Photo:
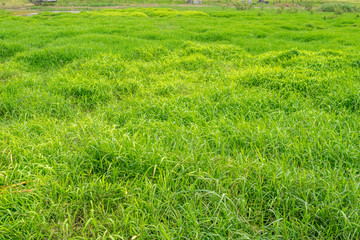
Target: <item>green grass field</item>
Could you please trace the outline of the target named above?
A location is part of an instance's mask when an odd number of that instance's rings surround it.
[[[45,8],[44,6],[52,8],[57,7],[70,7],[80,9],[78,8],[95,7],[105,7],[128,6],[133,6],[152,5],[156,6],[161,5],[168,5],[172,6],[177,5],[186,5],[190,6],[193,4],[186,4],[188,0],[57,0],[57,2],[49,4],[44,4],[40,7],[32,7],[40,10]],[[269,8],[275,8],[281,5],[293,5],[301,7],[306,7],[309,3],[315,8],[323,4],[330,3],[350,3],[355,5],[360,6],[360,0],[269,0],[269,5],[263,5]],[[201,0],[202,4],[198,5],[196,4],[192,6],[233,6],[237,2],[248,2],[244,0]],[[19,7],[24,7],[31,8],[31,0],[0,0],[0,8]],[[258,4],[258,0],[254,0],[252,4],[256,7],[261,7],[262,4]]]
[[[84,12],[78,14],[45,12],[32,17],[13,16],[10,12],[0,11],[0,239],[340,239],[360,239],[360,161],[360,18],[358,13],[330,13],[271,9],[244,11],[216,8],[179,8],[174,9],[143,8]]]

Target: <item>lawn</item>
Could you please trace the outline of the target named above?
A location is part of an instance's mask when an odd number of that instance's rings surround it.
[[[256,9],[240,11],[218,7],[194,8],[137,8],[83,12],[77,14],[44,12],[32,17],[13,16],[10,12],[0,11],[0,239],[316,239],[359,239],[360,155],[360,18],[358,13],[329,13],[288,9]]]

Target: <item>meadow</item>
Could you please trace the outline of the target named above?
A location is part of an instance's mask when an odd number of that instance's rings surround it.
[[[13,16],[11,12],[0,10],[0,239],[341,239],[360,239],[360,233],[360,163],[360,18],[358,13],[331,13],[285,9],[255,9],[244,11],[219,7],[187,8],[178,6],[173,8],[136,8],[82,12],[77,14],[44,12],[32,17]]]
[[[42,11],[47,8],[49,9],[70,8],[87,10],[92,8],[105,7],[114,7],[112,8],[130,6],[141,7],[145,6],[161,7],[167,6],[176,7],[180,5],[184,6],[201,7],[217,7],[221,6],[223,8],[230,7],[236,5],[245,5],[249,0],[199,0],[199,3],[191,4],[196,0],[57,0],[57,2],[36,4],[37,0],[0,0],[0,8],[22,8],[35,9]],[[311,7],[312,8],[318,8],[325,4],[350,4],[360,7],[360,0],[268,0],[268,4],[262,4],[258,2],[260,0],[253,0],[251,5],[255,8],[277,8],[283,6],[302,9]],[[35,4],[31,4],[31,1],[33,1]]]

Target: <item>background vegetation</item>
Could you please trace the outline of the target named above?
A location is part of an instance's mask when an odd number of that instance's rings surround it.
[[[268,9],[241,10],[213,8],[192,9],[178,7],[173,9],[155,8],[96,11],[76,14],[44,12],[32,17],[13,16],[10,12],[0,11],[0,220],[0,238],[21,239],[230,239],[359,239],[359,200],[360,116],[360,45],[359,18],[357,13],[332,13]],[[28,183],[6,187],[24,181]]]
[[[188,4],[188,0],[59,0],[55,3],[44,3],[43,6],[58,7],[71,7],[75,8],[88,7],[113,7],[117,6],[140,5],[174,5],[192,5],[192,4]],[[305,8],[310,5],[317,8],[324,4],[337,4],[342,3],[347,5],[351,4],[353,5],[360,6],[360,0],[268,0],[269,4],[264,4],[258,3],[258,0],[254,0],[256,1],[252,1],[252,5],[258,7],[264,6],[262,7],[272,8],[281,6],[288,7],[296,7]],[[249,2],[244,0],[203,0],[199,2],[202,4],[194,4],[196,6],[202,6],[206,5],[217,6],[231,6],[238,3],[244,4]],[[0,0],[0,8],[5,7],[29,7],[31,4],[30,0]]]

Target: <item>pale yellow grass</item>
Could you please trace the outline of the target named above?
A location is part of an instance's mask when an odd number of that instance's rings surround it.
[[[23,6],[27,4],[31,4],[30,0],[0,0],[0,7],[18,6]]]

